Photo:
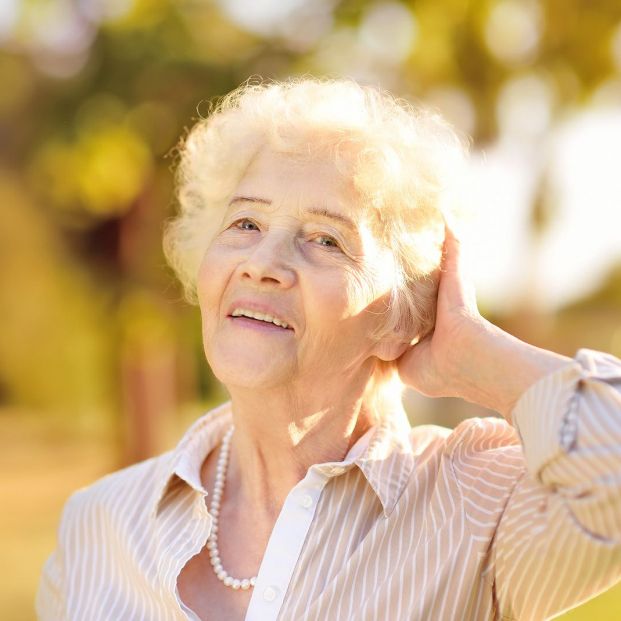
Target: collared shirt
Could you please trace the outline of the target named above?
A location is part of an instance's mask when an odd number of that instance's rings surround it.
[[[513,412],[514,427],[494,417],[466,419],[453,430],[431,425],[409,426],[406,421],[390,416],[359,439],[342,462],[315,464],[290,491],[269,538],[245,621],[295,620],[434,621],[518,619],[522,621],[546,619],[587,600],[621,579],[621,362],[612,356],[580,349],[575,360],[535,383],[521,396]],[[165,621],[197,619],[180,601],[176,581],[184,565],[204,547],[212,525],[200,476],[201,465],[232,423],[231,406],[227,403],[198,420],[174,451],[107,476],[69,498],[62,517],[57,549],[45,565],[36,601],[40,620],[113,621]]]

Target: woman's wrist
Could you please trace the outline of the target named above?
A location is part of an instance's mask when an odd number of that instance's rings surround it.
[[[483,318],[471,333],[466,346],[457,348],[462,352],[455,371],[458,381],[458,396],[468,401],[499,412],[510,424],[512,412],[520,396],[536,381],[570,362],[571,358],[526,343],[504,331]]]

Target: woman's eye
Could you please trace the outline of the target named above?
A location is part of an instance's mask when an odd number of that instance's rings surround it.
[[[237,228],[243,230],[258,230],[256,223],[249,219],[242,219],[235,222],[234,225]]]
[[[320,235],[315,238],[319,245],[330,248],[339,248],[339,244],[333,237],[326,235]]]

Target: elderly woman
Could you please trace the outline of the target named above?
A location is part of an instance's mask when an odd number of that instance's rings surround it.
[[[166,251],[187,290],[200,304],[205,358],[229,392],[231,400],[198,420],[173,451],[111,475],[70,497],[61,522],[58,547],[45,567],[36,605],[41,619],[104,620],[429,620],[546,619],[591,597],[621,578],[621,362],[609,355],[581,349],[573,360],[522,342],[482,319],[460,262],[460,245],[450,227],[454,180],[463,149],[451,130],[437,117],[417,111],[383,93],[346,81],[305,80],[265,85],[246,85],[228,96],[184,141],[178,172],[179,215],[166,229]],[[505,418],[470,418],[451,430],[431,425],[410,427],[400,401],[403,384],[429,396],[456,396],[495,410]]]

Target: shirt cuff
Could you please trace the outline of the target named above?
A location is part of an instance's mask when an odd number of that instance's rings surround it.
[[[574,449],[577,441],[579,420],[578,401],[579,390],[582,380],[589,378],[601,380],[621,379],[621,366],[616,358],[610,355],[582,348],[577,353],[573,361],[540,379],[527,389],[519,399],[513,411],[512,419],[522,442],[524,455],[530,471],[539,481],[543,482],[541,474],[546,465],[553,460],[560,457]]]

